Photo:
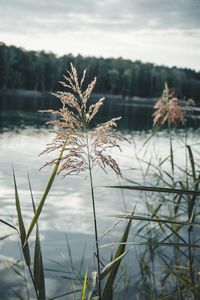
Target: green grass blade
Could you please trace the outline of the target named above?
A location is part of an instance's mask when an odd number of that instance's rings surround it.
[[[197,179],[196,177],[195,164],[193,155],[191,147],[188,145],[187,146],[188,151],[189,155],[189,158],[191,166],[192,172],[193,180],[195,183]]]
[[[5,239],[6,239],[12,235],[10,234],[0,237],[0,241],[4,240]]]
[[[5,258],[5,260],[8,265],[16,275],[21,277],[24,278],[24,275],[21,268],[20,269],[20,265],[17,263],[19,262],[14,262],[14,263],[9,260],[10,259]]]
[[[88,272],[86,271],[84,278],[83,285],[82,285],[81,300],[85,300],[86,296],[86,292],[87,278]]]
[[[20,293],[21,292],[15,291],[12,287],[11,290],[15,296],[15,299],[24,300],[26,299],[24,298],[23,297]]]
[[[74,267],[73,259],[71,249],[70,243],[68,238],[67,233],[65,236],[67,245],[67,249],[70,263],[71,270],[74,271],[75,268]]]
[[[36,237],[35,241],[34,260],[34,280],[35,286],[38,292],[39,298],[39,300],[44,300],[46,299],[45,284],[44,272],[42,254],[40,240],[39,233],[39,229],[37,221],[36,223]],[[33,196],[30,180],[29,176],[28,175],[28,180],[31,197],[33,209],[33,210],[35,214],[36,209]]]
[[[180,189],[166,188],[159,187],[143,186],[139,186],[123,185],[119,186],[105,186],[108,188],[125,189],[129,190],[146,191],[164,193],[173,193],[178,194],[193,195],[198,196],[200,195],[200,191],[196,191],[184,189]]]
[[[156,242],[152,241],[154,242],[133,242],[115,243],[109,243],[101,245],[100,248],[113,247],[115,245],[122,245],[127,246],[125,245],[134,246],[151,246],[168,247],[172,247],[189,248],[187,247],[193,248],[200,249],[200,244],[184,243],[179,243],[167,242],[169,243]]]
[[[170,156],[171,166],[173,176],[174,174],[174,157],[173,148],[172,137],[172,133],[169,127],[170,141]]]
[[[164,219],[148,217],[143,216],[131,215],[113,215],[110,217],[114,217],[124,219],[144,221],[150,222],[154,222],[168,224],[175,224],[183,226],[190,226],[190,225],[198,227],[200,226],[200,223],[194,222],[193,223],[187,222],[176,221],[175,219]]]
[[[36,210],[32,220],[29,226],[29,227],[26,238],[25,242],[27,242],[28,239],[39,217],[43,207],[48,194],[54,181],[55,177],[57,173],[60,162],[65,148],[66,142],[65,142],[61,151],[58,159],[56,163],[50,178],[48,182],[47,186],[42,197]]]
[[[121,262],[121,258],[115,265],[114,264],[108,276],[108,278],[106,282],[105,287],[103,291],[102,300],[110,300],[112,299],[113,291],[113,287],[116,276]],[[127,241],[131,225],[132,220],[130,218],[127,225],[122,238],[121,241],[120,245],[119,245],[114,257],[114,260],[118,258],[124,254],[125,252],[126,243]]]
[[[24,246],[24,244],[26,239],[26,232],[22,215],[21,210],[20,202],[17,187],[16,180],[14,170],[13,171],[14,186],[15,190],[15,201],[17,213],[18,219],[19,228],[20,236],[22,247],[22,249],[25,261],[28,266],[30,266],[31,262],[30,259],[30,255],[29,246],[27,242]]]
[[[13,225],[9,223],[8,222],[1,219],[0,218],[0,222],[15,230],[16,230],[19,235],[20,235],[18,229]]]
[[[70,243],[67,235],[65,235],[67,246],[67,248],[69,259],[71,269],[76,278],[82,283],[83,277],[79,271],[75,266],[74,261],[73,263],[73,259]]]
[[[44,272],[42,255],[40,241],[39,234],[39,230],[40,229],[36,228],[36,238],[35,243],[34,262],[34,279],[39,296],[39,300],[45,300],[46,298],[45,285]]]
[[[118,264],[121,259],[122,261],[122,258],[128,253],[126,252],[125,252],[119,256],[106,265],[102,271],[100,275],[100,279],[102,280],[112,269],[113,268]]]
[[[60,298],[62,298],[62,300],[64,296],[68,296],[74,294],[74,293],[78,293],[82,290],[78,289],[76,290],[75,290],[68,292],[62,294],[48,299],[49,300],[54,300]]]
[[[178,272],[175,272],[173,268],[173,266],[172,268],[162,256],[161,258],[168,269],[175,278],[176,276],[176,280],[177,278],[179,282],[183,284],[190,287],[190,288],[194,288],[194,286],[188,278],[189,277],[187,277],[182,274],[178,274]],[[194,295],[195,293],[198,297],[199,295],[200,289],[198,285],[196,285],[196,288],[194,290]]]

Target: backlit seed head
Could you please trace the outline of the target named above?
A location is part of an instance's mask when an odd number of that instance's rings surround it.
[[[153,122],[154,126],[157,125],[162,125],[166,123],[171,124],[175,124],[179,123],[179,122],[183,124],[185,121],[185,111],[183,107],[179,104],[179,102],[178,98],[174,96],[174,92],[169,90],[167,83],[165,83],[165,87],[162,96],[157,102],[154,107],[155,111],[156,110],[153,114],[154,119]]]
[[[117,122],[121,117],[114,118],[104,123],[99,124],[94,128],[90,129],[90,123],[99,111],[105,100],[102,96],[95,104],[89,105],[89,99],[92,93],[96,83],[96,76],[89,84],[85,90],[82,89],[86,74],[86,70],[84,70],[83,74],[80,80],[79,80],[76,68],[71,64],[71,68],[64,77],[64,81],[60,82],[67,90],[66,92],[58,92],[54,94],[62,102],[62,108],[58,110],[45,110],[41,112],[50,112],[57,115],[58,119],[50,121],[47,123],[54,125],[57,129],[50,131],[55,134],[55,136],[51,143],[49,143],[43,153],[48,153],[55,150],[61,150],[66,141],[67,141],[61,161],[58,173],[60,173],[64,171],[65,175],[70,174],[77,174],[99,165],[106,172],[106,167],[110,167],[113,171],[121,176],[121,172],[117,162],[109,155],[107,150],[111,148],[120,148],[117,142],[125,139],[116,132]],[[58,159],[54,159],[44,165],[54,165]]]

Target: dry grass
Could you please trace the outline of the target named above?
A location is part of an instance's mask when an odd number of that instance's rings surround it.
[[[67,72],[68,76],[64,76],[65,81],[60,83],[69,91],[65,92],[58,92],[54,95],[58,97],[62,104],[62,108],[58,110],[46,110],[42,112],[50,112],[57,115],[58,119],[48,122],[49,123],[58,128],[52,131],[55,135],[55,137],[50,144],[49,143],[43,153],[48,153],[52,151],[62,149],[63,145],[67,141],[61,161],[60,167],[57,173],[60,173],[64,171],[65,175],[74,174],[78,174],[91,168],[98,166],[102,168],[105,172],[106,167],[110,167],[113,171],[121,176],[121,172],[117,162],[108,154],[108,149],[116,147],[120,149],[118,142],[124,139],[114,130],[117,126],[117,122],[121,117],[114,118],[91,129],[91,122],[98,112],[103,104],[105,99],[101,98],[94,104],[89,105],[89,99],[95,86],[96,78],[94,78],[84,91],[82,87],[84,83],[86,72],[86,70],[84,71],[81,79],[79,80],[75,67],[71,64],[71,70]],[[52,165],[57,162],[57,158],[56,158],[46,163],[46,165]],[[88,160],[89,157],[90,163]]]

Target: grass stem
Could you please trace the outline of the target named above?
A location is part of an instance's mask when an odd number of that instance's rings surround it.
[[[97,263],[98,281],[98,286],[99,300],[101,300],[101,289],[100,272],[100,256],[99,251],[98,234],[97,224],[96,215],[96,209],[95,204],[94,189],[93,182],[92,169],[90,157],[89,144],[88,137],[88,133],[86,132],[87,149],[88,163],[89,174],[90,182],[91,195],[92,199],[93,217],[94,224],[95,238],[96,249],[97,259]]]

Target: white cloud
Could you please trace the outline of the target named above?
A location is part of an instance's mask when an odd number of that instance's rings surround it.
[[[199,16],[200,6],[200,0],[124,0],[103,0],[99,1],[89,0],[42,0],[38,1],[28,0],[0,0],[0,4],[3,8],[0,13],[0,40],[6,43],[24,47],[27,49],[44,50],[52,51],[58,54],[71,53],[75,54],[79,53],[86,55],[124,57],[128,58],[154,62],[158,64],[175,65],[200,69],[198,51],[200,44],[200,20]]]

